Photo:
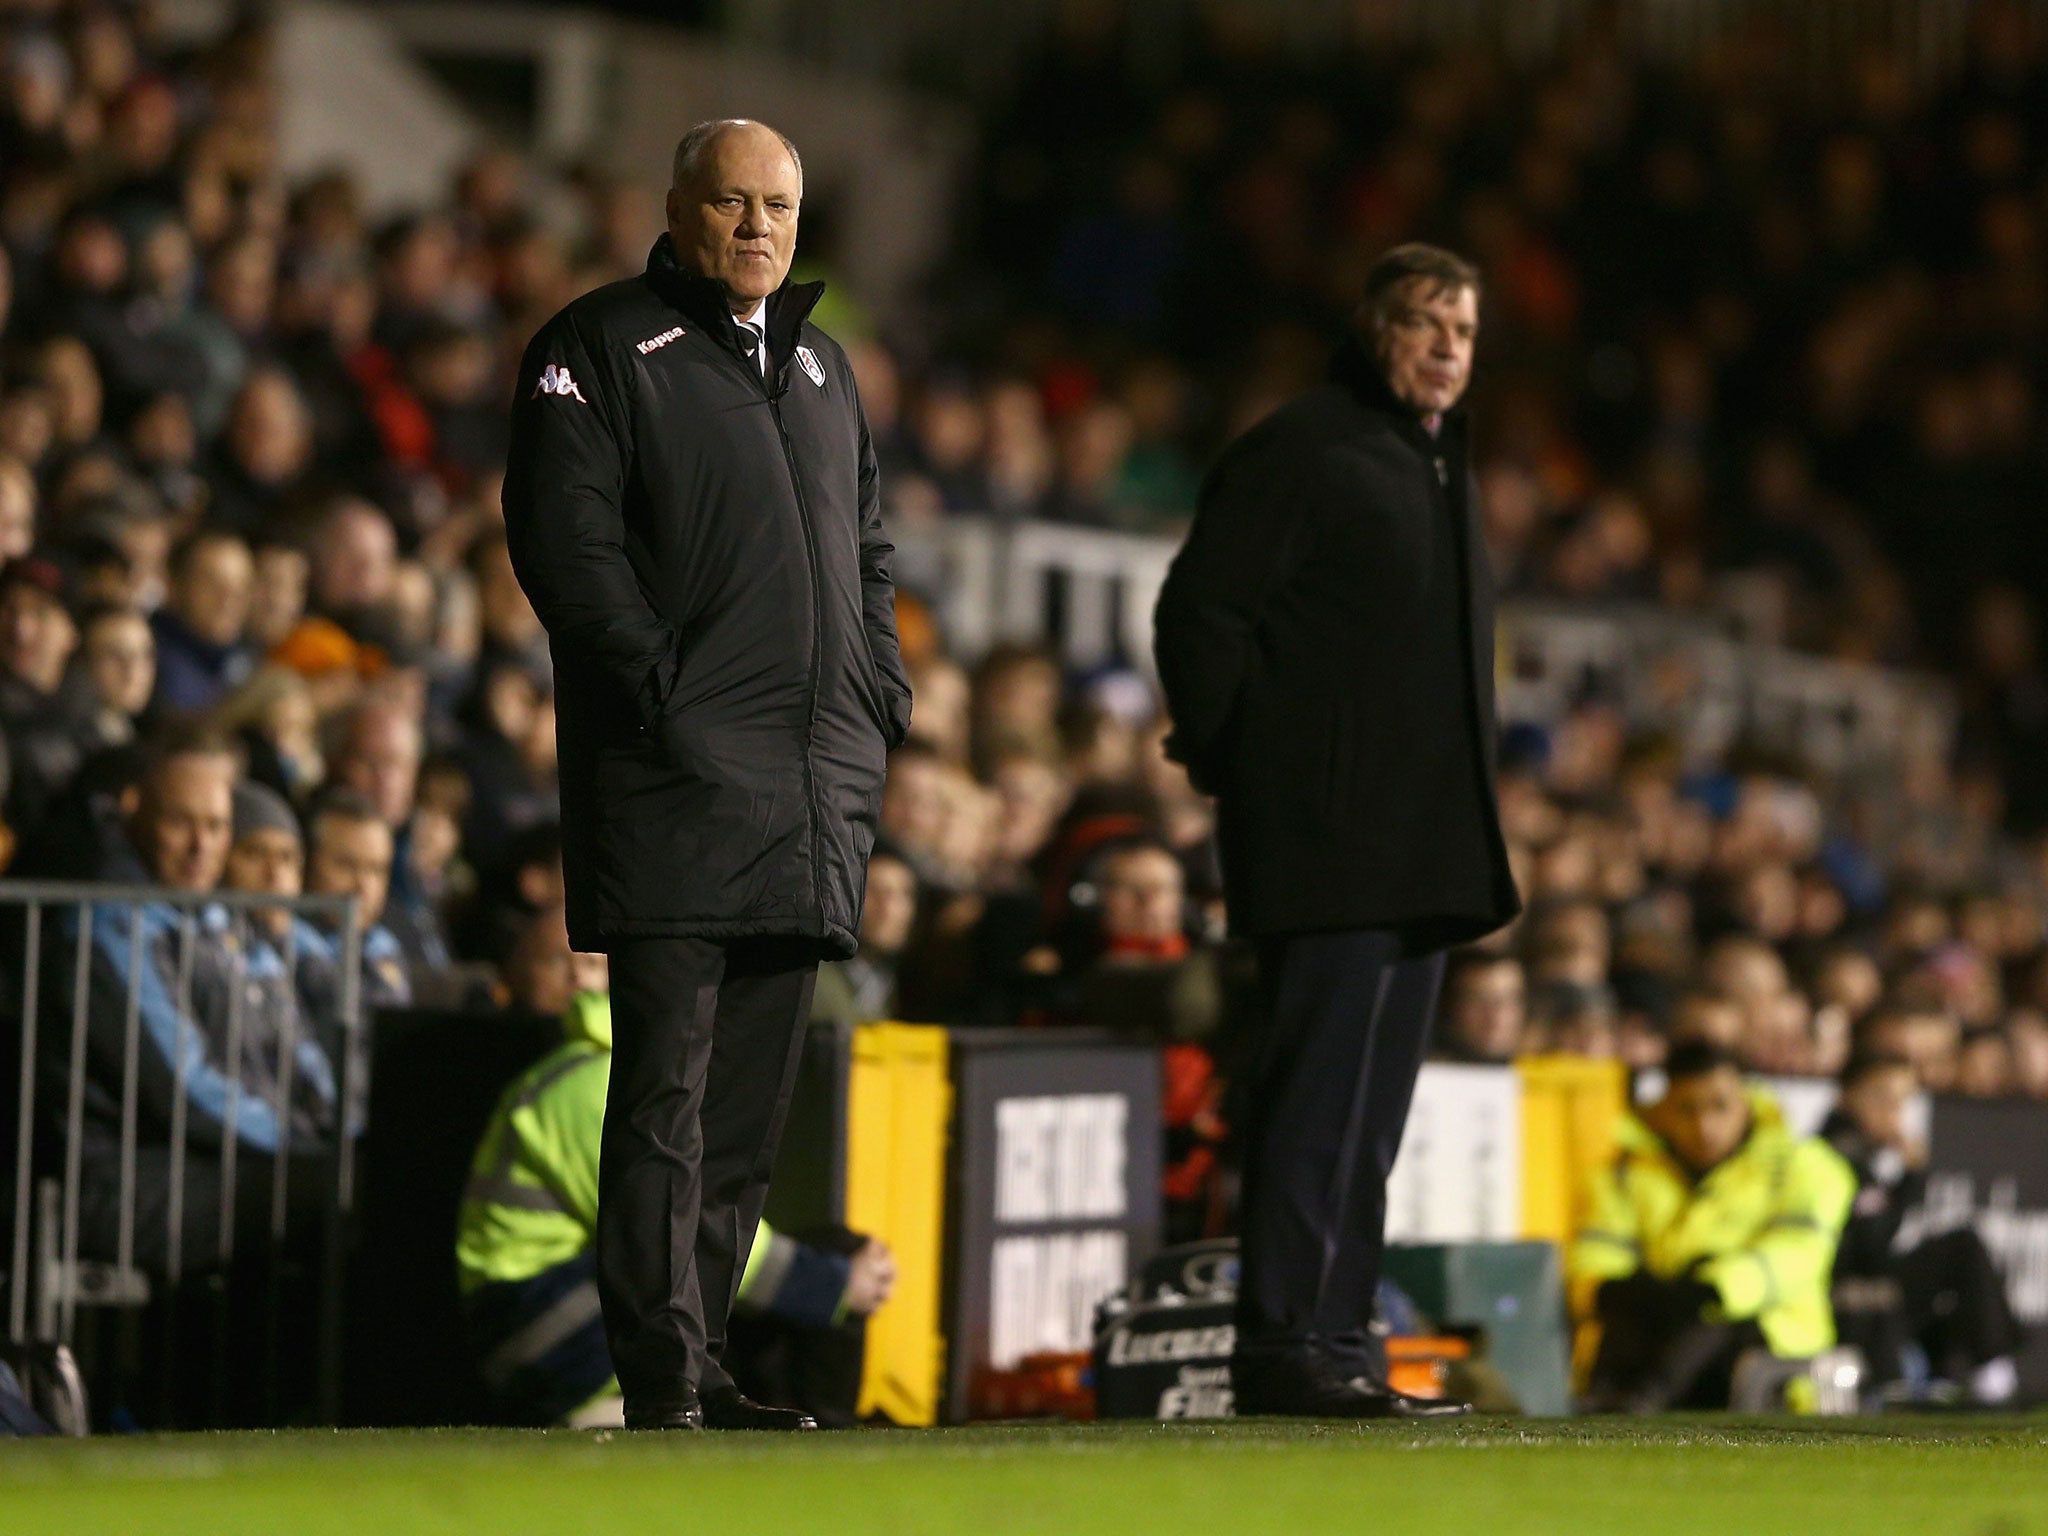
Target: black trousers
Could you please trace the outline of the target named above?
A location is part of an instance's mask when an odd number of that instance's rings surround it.
[[[1271,1009],[1246,1100],[1236,1351],[1245,1358],[1316,1354],[1348,1370],[1384,1376],[1384,1346],[1371,1331],[1383,1253],[1387,1182],[1404,1130],[1444,967],[1442,953],[1406,954],[1398,935],[1377,929],[1286,936],[1265,942],[1260,953],[1261,985]]]
[[[719,943],[686,937],[620,941],[609,952],[614,1043],[601,1155],[596,1273],[610,1352],[629,1412],[648,1415],[683,1407],[699,1392],[731,1385],[720,1360],[730,1311],[759,1219],[795,1079],[820,953],[811,941],[771,939]]]
[[[1963,1227],[1931,1236],[1907,1252],[1891,1257],[1887,1304],[1873,1308],[1847,1304],[1838,1290],[1836,1306],[1838,1331],[1843,1341],[1861,1348],[1876,1379],[1897,1381],[1904,1373],[1902,1356],[1906,1344],[1919,1345],[1936,1376],[1959,1381],[1990,1360],[2018,1354],[2024,1341],[2007,1296],[2005,1282],[1975,1229]]]
[[[1745,1351],[1765,1346],[1761,1330],[1753,1320],[1712,1323],[1702,1320],[1700,1300],[1691,1286],[1641,1274],[1602,1287],[1598,1299],[1601,1339],[1584,1406],[1594,1412],[1654,1413],[1682,1408],[1721,1409],[1728,1408],[1735,1365]]]

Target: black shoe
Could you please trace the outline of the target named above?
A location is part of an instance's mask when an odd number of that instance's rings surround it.
[[[629,1430],[666,1430],[699,1431],[705,1429],[705,1417],[702,1407],[695,1401],[682,1406],[642,1412],[627,1407],[623,1417],[624,1427]]]
[[[1387,1388],[1386,1393],[1389,1403],[1388,1416],[1406,1419],[1436,1419],[1469,1416],[1474,1412],[1472,1404],[1457,1399],[1421,1397]]]
[[[1470,1405],[1457,1401],[1423,1398],[1392,1390],[1383,1382],[1364,1374],[1349,1374],[1332,1362],[1313,1356],[1290,1355],[1257,1360],[1238,1357],[1232,1363],[1234,1410],[1238,1416],[1285,1416],[1364,1419],[1387,1418],[1418,1419],[1452,1417],[1471,1413]]]
[[[705,1428],[715,1430],[812,1431],[820,1428],[815,1418],[801,1411],[765,1406],[749,1399],[731,1387],[704,1395],[700,1422]]]

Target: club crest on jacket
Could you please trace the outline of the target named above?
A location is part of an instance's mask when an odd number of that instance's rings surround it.
[[[806,346],[798,346],[795,350],[796,360],[814,384],[821,389],[825,386],[825,375],[821,365],[814,352]]]
[[[569,368],[548,364],[544,369],[534,392],[535,396],[545,395],[572,396],[580,402],[588,403],[573,378]]]

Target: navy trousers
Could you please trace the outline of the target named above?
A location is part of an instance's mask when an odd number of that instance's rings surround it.
[[[615,1379],[595,1281],[594,1252],[587,1251],[524,1280],[486,1284],[463,1297],[463,1314],[470,1350],[488,1392],[493,1421],[532,1427],[557,1424],[604,1392]]]
[[[1317,1354],[1348,1370],[1384,1379],[1384,1346],[1371,1329],[1384,1245],[1387,1181],[1402,1137],[1444,968],[1443,953],[1406,954],[1399,936],[1383,929],[1292,935],[1265,941],[1260,952],[1261,985],[1270,1009],[1247,1097],[1236,1348],[1247,1359],[1290,1354]]]

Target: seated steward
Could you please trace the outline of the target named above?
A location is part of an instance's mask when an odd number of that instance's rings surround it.
[[[1595,1411],[1653,1412],[1676,1407],[1726,1407],[1734,1364],[1747,1349],[1762,1348],[1786,1360],[1813,1357],[1836,1341],[1828,1287],[1835,1249],[1855,1191],[1854,1173],[1826,1143],[1793,1135],[1767,1093],[1746,1087],[1733,1054],[1711,1043],[1690,1040],[1672,1050],[1664,1098],[1620,1126],[1617,1155],[1594,1179],[1589,1219],[1568,1254],[1568,1283],[1574,1314],[1601,1329],[1586,1402]]]
[[[601,957],[576,956],[579,989],[564,1016],[565,1043],[514,1082],[501,1099],[477,1151],[459,1218],[456,1252],[469,1342],[497,1416],[511,1423],[594,1425],[620,1422],[621,1402],[608,1351],[597,1290],[594,1251],[600,1145],[611,1053],[611,1016]],[[825,1330],[880,1306],[893,1282],[893,1262],[884,1246],[869,1239],[851,1255],[827,1252],[779,1234],[762,1222],[738,1288],[741,1307],[771,1314],[801,1328]]]

